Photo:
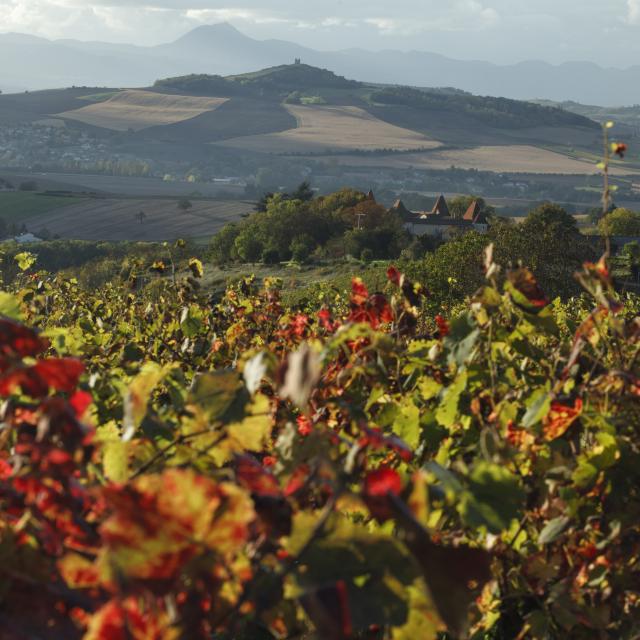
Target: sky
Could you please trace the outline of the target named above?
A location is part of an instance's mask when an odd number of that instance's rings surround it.
[[[0,0],[0,31],[26,33],[54,39],[69,38],[153,45],[173,40],[196,26],[227,21],[248,35],[259,39],[278,38],[325,50],[359,47],[373,50],[392,49],[430,51],[460,59],[478,59],[504,64],[533,59],[557,63],[575,60],[589,60],[605,66],[626,67],[640,62],[640,0],[392,0],[239,0],[235,3],[220,0]]]

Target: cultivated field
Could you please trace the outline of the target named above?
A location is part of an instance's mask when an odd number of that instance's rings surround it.
[[[0,177],[8,179],[15,184],[27,180],[36,180],[39,190],[68,191],[78,194],[95,193],[106,196],[113,195],[124,196],[133,198],[174,197],[199,197],[215,199],[228,199],[230,195],[240,198],[244,195],[244,187],[230,184],[205,182],[201,183],[191,183],[184,181],[170,181],[166,182],[159,178],[145,177],[132,177],[86,174],[60,173],[43,173],[11,172],[7,171],[0,173]]]
[[[361,108],[350,106],[309,106],[287,105],[287,110],[296,118],[297,128],[278,133],[232,138],[219,144],[249,151],[284,154],[289,153],[323,153],[342,150],[368,150],[387,149],[396,150],[433,149],[441,146],[439,142],[423,135],[382,121]]]
[[[226,102],[227,98],[212,98],[162,94],[140,90],[126,90],[116,94],[106,101],[96,103],[74,110],[61,113],[57,116],[78,121],[90,125],[117,131],[140,130],[156,126],[170,125],[196,117],[206,112],[214,110]]]
[[[502,146],[481,146],[467,149],[437,150],[431,152],[381,155],[371,156],[333,156],[333,160],[342,165],[366,167],[413,168],[446,169],[452,167],[505,173],[552,174],[590,175],[600,172],[595,163],[572,158],[555,152],[527,145],[506,145]],[[615,166],[610,170],[613,175],[636,175],[637,171]]]
[[[213,235],[228,223],[240,219],[242,215],[252,211],[252,203],[235,201],[192,201],[192,208],[183,212],[175,200],[143,199],[95,199],[54,210],[30,219],[25,217],[24,221],[29,230],[36,231],[44,227],[53,234],[68,239],[118,241],[124,240],[137,241],[160,241],[181,238],[196,238]],[[140,221],[140,212],[144,212],[144,219]]]
[[[0,192],[0,218],[8,224],[14,223],[19,225],[27,219],[32,219],[38,216],[49,213],[54,210],[83,202],[85,201],[78,197],[70,197],[46,195],[32,192]]]

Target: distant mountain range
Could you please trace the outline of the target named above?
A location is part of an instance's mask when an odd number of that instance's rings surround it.
[[[329,68],[346,77],[373,83],[407,85],[419,87],[453,87],[477,94],[523,99],[569,100],[598,105],[631,105],[640,103],[640,65],[623,69],[606,69],[590,62],[571,62],[555,66],[538,60],[502,66],[486,62],[457,60],[429,52],[388,50],[375,52],[356,49],[331,52],[322,52],[289,42],[277,40],[260,41],[246,36],[228,23],[198,27],[172,43],[150,47],[122,44],[68,40],[53,41],[23,34],[0,34],[0,58],[5,62],[0,69],[0,90],[7,92],[71,86],[150,86],[157,78],[196,73],[227,75],[244,73],[254,69],[291,63],[296,57],[313,66]]]

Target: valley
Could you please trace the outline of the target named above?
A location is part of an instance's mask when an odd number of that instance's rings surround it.
[[[477,96],[454,89],[423,89],[359,82],[301,62],[230,76],[195,74],[158,79],[152,86],[135,88],[85,87],[0,95],[0,176],[16,183],[35,180],[40,197],[31,197],[26,208],[0,208],[9,221],[19,219],[27,228],[74,239],[134,240],[165,240],[177,237],[203,237],[251,210],[251,203],[263,193],[291,190],[306,179],[321,193],[331,192],[348,183],[365,190],[373,187],[390,204],[398,197],[434,192],[465,193],[473,191],[497,202],[527,202],[532,206],[547,198],[597,207],[599,182],[597,164],[601,151],[601,125],[588,117],[553,105]],[[640,159],[635,152],[622,163],[612,159],[610,171],[621,201],[633,201],[638,195]],[[179,213],[176,202],[187,197],[193,206]],[[506,206],[507,215],[522,214],[516,206]],[[69,195],[82,200],[58,206]],[[142,211],[147,216],[143,223],[134,218]]]

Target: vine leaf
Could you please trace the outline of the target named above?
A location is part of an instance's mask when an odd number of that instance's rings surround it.
[[[426,528],[418,522],[409,508],[399,497],[389,494],[389,498],[395,512],[396,520],[405,532],[405,543],[415,558],[421,570],[429,593],[439,615],[451,634],[457,638],[465,635],[469,625],[469,608],[479,590],[491,580],[491,555],[483,549],[464,546],[448,547],[437,545],[433,542]]]
[[[279,394],[284,398],[289,399],[298,407],[303,410],[307,408],[309,399],[320,378],[322,368],[320,356],[305,343],[295,352],[290,354],[284,366],[283,383]]]

